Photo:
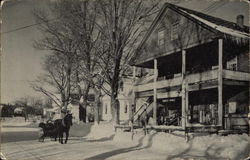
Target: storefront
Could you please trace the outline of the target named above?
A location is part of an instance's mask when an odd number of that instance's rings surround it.
[[[188,114],[188,119],[187,119],[190,124],[194,124],[211,125],[217,125],[218,123],[218,109],[217,96],[218,94],[216,89],[206,89],[208,90],[203,90],[191,92],[189,93],[190,95],[190,102],[188,107],[188,111],[187,116]]]
[[[158,112],[158,117],[157,121],[158,125],[171,125],[180,126],[181,124],[181,98],[179,97],[175,98],[171,98],[161,99],[158,100],[158,109],[157,114]]]

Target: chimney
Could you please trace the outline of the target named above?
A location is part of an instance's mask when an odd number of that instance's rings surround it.
[[[237,25],[242,28],[244,27],[244,16],[242,15],[238,15],[237,18]]]

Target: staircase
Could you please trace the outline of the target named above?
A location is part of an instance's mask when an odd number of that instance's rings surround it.
[[[151,115],[152,117],[153,112],[153,108],[152,97],[148,98],[134,114],[132,117],[133,125],[134,130],[136,128],[140,128],[142,127],[141,120],[144,119],[142,120],[147,120],[146,118],[147,114],[149,116]],[[115,130],[116,132],[118,128],[123,130],[124,131],[131,131],[131,126],[129,120],[122,123],[123,124],[117,125],[115,126]]]
[[[153,111],[153,108],[152,97],[149,97],[145,102],[134,114],[132,118],[133,119],[133,123],[139,125],[140,127],[140,120],[142,119],[146,119],[146,116],[148,116],[152,115]]]

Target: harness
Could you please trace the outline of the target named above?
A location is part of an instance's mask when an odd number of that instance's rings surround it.
[[[66,114],[64,117],[63,119],[62,117],[62,122],[61,120],[62,124],[63,127],[69,127],[71,125],[69,124],[68,123],[69,126],[67,126],[66,122],[65,124],[65,119],[68,115],[69,115],[71,114]]]

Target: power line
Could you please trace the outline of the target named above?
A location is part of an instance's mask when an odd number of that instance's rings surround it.
[[[221,7],[225,5],[227,2],[223,2],[220,4],[218,4],[218,6],[214,8],[207,12],[208,13],[209,13],[216,10]]]
[[[0,33],[2,34],[5,34],[17,31],[28,28],[36,26],[42,24],[43,22],[39,23],[36,23],[28,25],[21,27],[11,30],[4,32]],[[53,18],[55,19],[51,19],[44,22],[50,22],[55,20],[58,18]]]
[[[213,2],[211,5],[206,8],[202,10],[202,12],[206,12],[217,5],[218,2]]]
[[[211,4],[211,5],[201,11],[204,12],[210,13],[210,12],[215,10],[221,7],[226,4],[226,2],[222,2],[220,5],[221,0],[220,2],[215,2]],[[28,28],[36,26],[42,24],[42,22],[40,23],[36,23],[21,27],[11,30],[4,32],[3,32],[0,34],[5,34],[17,31]],[[58,18],[53,18],[55,19],[51,19],[44,22],[48,22],[56,20]]]
[[[25,26],[11,30],[4,32],[1,33],[4,34],[5,34],[17,31],[31,27],[41,24],[42,23],[37,23],[33,24]]]

